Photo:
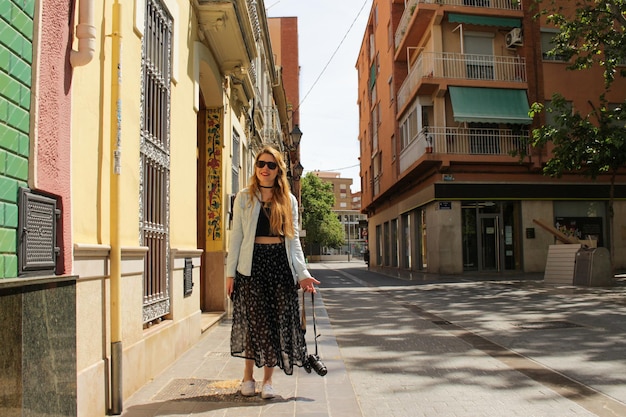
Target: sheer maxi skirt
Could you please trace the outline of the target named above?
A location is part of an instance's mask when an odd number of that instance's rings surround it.
[[[231,335],[231,355],[254,360],[256,367],[279,367],[288,375],[292,375],[294,365],[302,367],[307,356],[304,332],[301,327],[298,294],[298,286],[294,281],[288,261],[284,243],[278,244],[255,244],[254,249],[251,276],[245,276],[237,272],[234,282],[234,289],[231,297],[233,302],[233,319]]]

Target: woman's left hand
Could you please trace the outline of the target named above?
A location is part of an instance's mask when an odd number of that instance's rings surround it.
[[[300,287],[306,292],[316,293],[315,284],[320,284],[320,281],[316,280],[315,278],[311,277],[312,278],[307,278],[299,281]]]

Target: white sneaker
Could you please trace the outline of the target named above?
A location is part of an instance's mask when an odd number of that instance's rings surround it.
[[[261,398],[266,399],[270,399],[275,397],[275,394],[272,385],[268,384],[264,384],[262,388],[261,397]]]
[[[255,389],[255,381],[253,380],[249,380],[251,381],[246,381],[242,382],[240,390],[241,394],[248,397],[253,396],[256,394]]]

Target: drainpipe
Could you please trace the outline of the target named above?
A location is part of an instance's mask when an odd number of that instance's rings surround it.
[[[93,0],[80,0],[79,9],[79,23],[77,24],[75,34],[78,39],[78,50],[72,50],[70,54],[70,62],[73,67],[82,66],[88,64],[93,58],[95,51],[96,28],[93,23],[94,19],[94,15],[93,11],[94,7]]]
[[[120,229],[121,225],[120,194],[121,156],[121,89],[122,65],[121,61],[122,39],[121,32],[122,10],[119,1],[115,0],[112,9],[112,35],[111,90],[111,165],[110,218],[110,237],[111,241],[110,264],[110,316],[111,338],[111,366],[110,370],[111,392],[111,412],[115,415],[121,414],[123,401],[122,380],[122,352],[121,309],[121,254]]]

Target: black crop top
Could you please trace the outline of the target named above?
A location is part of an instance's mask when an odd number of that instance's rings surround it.
[[[269,217],[270,213],[270,208],[262,206],[258,218],[255,236],[258,237],[272,237],[277,235],[272,234],[270,228],[270,221]]]

